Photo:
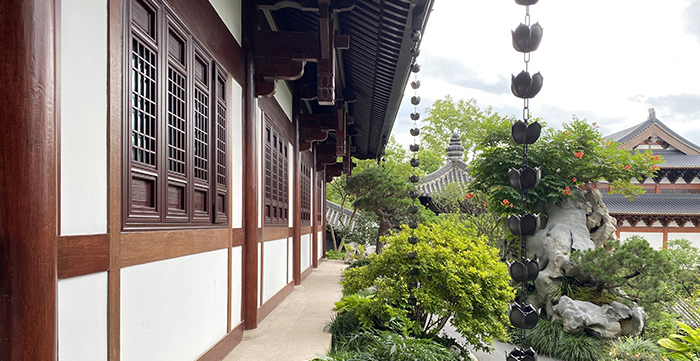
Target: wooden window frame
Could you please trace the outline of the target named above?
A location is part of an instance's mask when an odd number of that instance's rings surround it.
[[[301,222],[301,226],[310,226],[311,224],[312,213],[311,212],[311,193],[313,189],[311,181],[311,175],[312,169],[308,163],[302,159],[301,162],[301,171],[300,178],[301,194],[300,204]]]
[[[227,109],[226,90],[228,74],[188,29],[163,0],[130,0],[125,2],[124,29],[124,56],[123,60],[124,86],[123,188],[122,230],[175,229],[222,227],[228,224],[227,129]],[[152,63],[145,63],[141,58],[141,46],[151,53]],[[148,157],[141,156],[145,143],[148,147]],[[148,66],[148,72],[141,70]]]
[[[263,143],[263,209],[265,224],[267,226],[273,226],[288,227],[289,221],[289,159],[290,153],[287,139],[276,127],[272,118],[268,114],[263,113],[264,120]]]

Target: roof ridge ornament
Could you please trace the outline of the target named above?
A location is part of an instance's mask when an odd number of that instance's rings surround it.
[[[647,119],[656,119],[656,115],[655,108],[650,108],[648,109],[649,113],[649,118]]]
[[[459,161],[463,160],[464,153],[465,149],[462,145],[460,137],[458,133],[454,131],[450,139],[449,144],[446,148],[447,156],[448,160],[455,162],[455,161]]]

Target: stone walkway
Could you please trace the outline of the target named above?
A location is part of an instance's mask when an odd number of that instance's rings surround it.
[[[339,283],[342,269],[347,266],[341,261],[324,260],[300,285],[261,322],[256,329],[245,331],[241,342],[223,361],[301,361],[312,360],[318,354],[325,354],[329,348],[331,337],[329,333],[323,331],[324,327],[330,321],[334,304],[341,298],[341,287]]]

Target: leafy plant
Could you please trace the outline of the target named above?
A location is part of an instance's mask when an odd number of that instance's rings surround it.
[[[575,335],[565,334],[566,336],[562,338],[561,342],[557,345],[554,357],[562,360],[573,361],[593,361],[600,360],[602,356],[602,348],[600,340],[584,335],[579,336]]]
[[[505,264],[499,261],[496,249],[486,245],[484,237],[477,237],[474,227],[462,223],[455,217],[447,217],[436,222],[419,226],[415,231],[404,227],[400,233],[384,238],[387,245],[383,254],[373,256],[368,266],[344,270],[343,293],[348,295],[372,286],[377,286],[376,297],[395,307],[407,307],[406,297],[410,294],[407,285],[409,281],[408,273],[410,269],[418,269],[418,274],[415,278],[421,286],[414,290],[418,301],[417,312],[416,333],[437,333],[449,321],[468,342],[478,349],[487,349],[485,342],[491,342],[493,336],[503,336],[507,308],[514,295]],[[413,234],[420,240],[415,246],[410,245],[407,240]],[[407,256],[413,250],[418,256],[411,261]]]
[[[671,334],[668,338],[664,338],[658,341],[659,345],[667,349],[670,356],[680,360],[688,360],[692,361],[697,360],[700,355],[700,331],[678,321],[678,325],[685,333],[685,335],[675,334]]]
[[[558,203],[576,195],[573,190],[590,182],[605,180],[611,183],[611,193],[616,192],[631,197],[643,192],[641,187],[632,185],[631,180],[651,177],[656,169],[656,164],[663,163],[662,159],[651,155],[650,151],[643,153],[619,149],[616,142],[604,139],[594,123],[589,125],[585,120],[574,117],[570,123],[564,124],[562,130],[555,130],[544,125],[540,139],[528,149],[529,167],[541,167],[541,182],[537,187],[529,192],[528,210],[541,210],[545,203]],[[487,132],[483,133],[476,145],[477,156],[471,164],[471,172],[474,179],[471,185],[472,189],[488,195],[490,208],[500,214],[512,214],[520,210],[509,206],[515,200],[521,199],[518,191],[508,185],[508,172],[510,168],[518,168],[522,167],[523,148],[512,141],[510,134],[511,122],[503,120],[495,120]]]
[[[394,333],[389,331],[366,331],[354,335],[363,342],[356,342],[353,340],[343,347],[332,351],[326,356],[319,356],[313,360],[324,361],[435,361],[459,361],[456,355],[439,344],[431,340],[411,337],[406,335]]]
[[[601,359],[603,346],[600,340],[584,335],[579,336],[566,333],[563,329],[562,325],[544,318],[540,318],[539,322],[532,330],[525,332],[525,346],[533,348],[539,354],[563,360],[572,361],[596,361]],[[519,338],[519,330],[513,330],[510,336]]]
[[[333,250],[330,250],[326,251],[326,258],[330,260],[340,260],[344,259],[345,253],[346,252],[342,252]]]
[[[650,340],[639,337],[627,337],[615,341],[611,341],[608,346],[609,350],[608,354],[602,359],[606,361],[662,361],[666,360],[663,349]]]

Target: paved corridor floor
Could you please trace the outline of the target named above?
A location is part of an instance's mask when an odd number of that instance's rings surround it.
[[[341,288],[339,284],[342,269],[347,266],[341,261],[324,260],[304,281],[261,322],[256,329],[245,331],[241,342],[223,361],[304,361],[313,359],[318,354],[325,354],[329,348],[331,337],[329,333],[323,331],[326,324],[330,321],[334,305],[341,297]]]

